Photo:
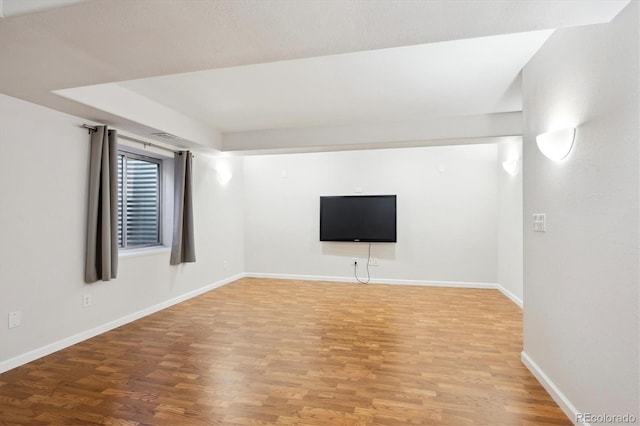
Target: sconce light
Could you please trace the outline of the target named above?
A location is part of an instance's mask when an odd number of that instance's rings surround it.
[[[230,169],[225,165],[220,165],[216,168],[217,178],[218,180],[221,185],[226,185],[230,181],[232,177],[232,173]]]
[[[517,158],[513,158],[503,162],[502,165],[503,168],[509,175],[514,176],[516,175],[518,171],[518,167],[519,159]]]
[[[576,128],[566,128],[564,129],[558,130],[541,134],[537,136],[536,140],[539,150],[548,158],[554,161],[559,161],[565,158],[571,150],[574,143]]]

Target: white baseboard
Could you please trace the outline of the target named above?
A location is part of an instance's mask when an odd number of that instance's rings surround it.
[[[401,285],[424,286],[453,287],[468,288],[491,289],[499,289],[498,284],[494,283],[459,282],[447,281],[433,281],[417,280],[395,279],[378,279],[372,278],[368,284],[390,284]],[[353,283],[357,283],[354,277],[327,276],[292,274],[280,274],[268,273],[246,272],[245,277],[262,278],[289,279],[313,281],[348,282]]]
[[[499,290],[507,297],[522,309],[523,309],[523,303],[522,299],[521,299],[508,290],[503,286],[499,284],[497,284],[497,289]]]
[[[378,279],[372,278],[369,284],[390,284],[401,285],[424,286],[451,287],[485,289],[497,289],[513,302],[521,309],[523,308],[523,301],[501,285],[497,283],[462,282],[452,281],[435,281],[417,280],[395,279]],[[313,281],[323,281],[344,282],[357,283],[354,277],[327,276],[292,274],[283,274],[248,272],[243,275],[247,277],[260,278],[291,279]]]
[[[521,353],[521,360],[523,363],[540,383],[571,421],[575,424],[590,426],[590,423],[577,423],[576,419],[579,412],[571,402],[535,362],[523,351]]]
[[[495,289],[501,292],[521,309],[523,309],[523,301],[500,284],[496,283],[463,282],[447,281],[436,281],[416,280],[394,279],[371,279],[370,284],[391,284],[402,285],[425,286],[450,287],[486,289]],[[282,274],[266,273],[248,272],[244,274],[246,277],[263,278],[288,279],[294,279],[314,281],[323,281],[346,282],[357,283],[354,277],[324,276],[293,274]]]
[[[243,272],[181,295],[109,322],[99,326],[82,332],[4,361],[0,362],[0,373],[7,371],[33,361],[50,354],[88,339],[146,316],[192,298],[246,276]]]

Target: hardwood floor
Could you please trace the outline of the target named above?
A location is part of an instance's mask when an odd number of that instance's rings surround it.
[[[246,278],[0,375],[0,424],[237,425],[291,424],[328,425],[568,425],[572,424],[520,361],[522,312],[498,291],[488,290],[272,280]]]

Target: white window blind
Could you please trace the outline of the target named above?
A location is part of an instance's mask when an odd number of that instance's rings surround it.
[[[129,248],[157,245],[161,243],[160,235],[161,189],[161,160],[125,152],[120,152],[118,158],[118,238],[120,247]]]

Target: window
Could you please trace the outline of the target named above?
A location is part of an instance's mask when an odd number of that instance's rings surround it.
[[[161,160],[124,151],[119,151],[118,156],[118,242],[120,248],[132,248],[161,245],[161,189],[162,175]]]

